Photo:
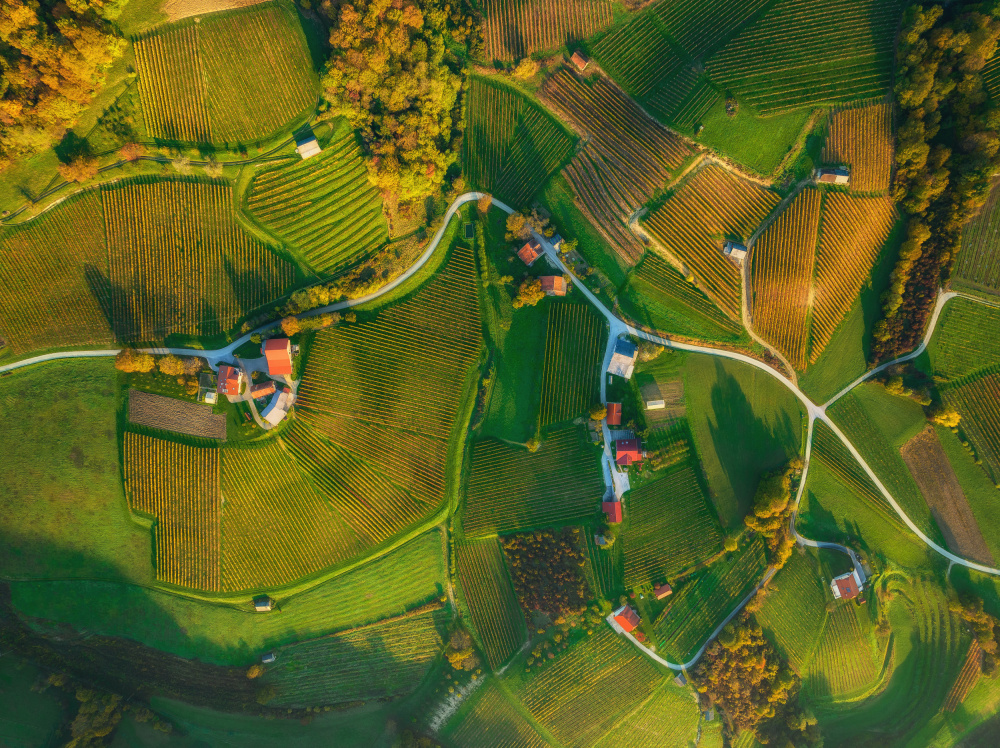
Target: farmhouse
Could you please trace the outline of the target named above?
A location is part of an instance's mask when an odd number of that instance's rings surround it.
[[[656,600],[661,600],[672,594],[672,589],[670,585],[666,583],[654,586],[653,594]]]
[[[632,438],[630,439],[620,439],[615,442],[616,464],[627,467],[631,465],[642,461],[642,455],[638,439]]]
[[[626,379],[630,379],[634,369],[634,365],[637,354],[637,346],[633,343],[627,340],[619,338],[616,342],[611,361],[608,367],[608,373],[622,377]]]
[[[562,276],[543,276],[540,278],[542,290],[549,296],[565,296],[567,292],[567,284],[565,280]]]
[[[622,505],[620,501],[604,501],[602,504],[602,510],[607,517],[609,523],[616,524],[621,522],[623,517],[622,512]]]
[[[262,353],[267,361],[268,373],[272,376],[290,376],[292,372],[291,343],[288,338],[272,338],[265,341],[262,347]]]
[[[296,139],[296,151],[303,160],[319,154],[322,150],[319,145],[315,136],[311,135],[305,137]]]
[[[622,403],[607,403],[607,409],[606,422],[608,426],[617,426],[621,425],[622,411]]]
[[[253,598],[253,605],[256,612],[268,612],[272,610],[273,605],[273,601],[268,595],[262,595]]]
[[[252,398],[255,399],[260,399],[272,394],[276,391],[276,385],[274,381],[269,380],[252,386],[249,391]]]
[[[535,241],[529,241],[521,248],[517,252],[518,257],[529,267],[540,257],[542,253],[540,244]]]
[[[747,249],[745,246],[732,241],[725,241],[723,248],[723,253],[732,259],[742,262],[746,257],[747,253]]]
[[[277,425],[285,416],[292,405],[293,397],[290,388],[284,386],[281,391],[276,394],[261,413],[261,417],[266,421],[273,426]]]
[[[629,605],[624,605],[613,612],[615,622],[627,633],[632,632],[638,625],[640,621],[639,615]]]
[[[585,71],[589,64],[589,59],[578,51],[572,54],[571,60],[575,67],[581,72]]]
[[[243,371],[228,364],[223,364],[219,366],[218,375],[217,393],[229,396],[238,396],[241,390],[243,381]]]
[[[841,599],[848,600],[857,598],[863,588],[863,580],[859,575],[857,569],[853,571],[836,577],[831,582],[831,589],[835,599]]]
[[[817,169],[814,174],[816,182],[822,184],[848,185],[850,180],[850,173],[847,169],[839,168],[826,168],[822,169]]]

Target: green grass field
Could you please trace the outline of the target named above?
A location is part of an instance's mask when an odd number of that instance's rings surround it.
[[[0,661],[0,731],[5,748],[38,748],[56,745],[60,731],[68,717],[56,690],[40,693],[31,690],[36,682],[49,674],[8,651]]]
[[[481,640],[490,668],[498,668],[519,649],[526,636],[524,615],[519,605],[507,570],[505,558],[496,537],[482,540],[455,544],[456,570],[463,594],[473,622]]]
[[[932,369],[935,373],[950,379],[959,379],[1000,362],[1000,345],[993,331],[1000,327],[1000,309],[962,298],[956,298],[949,301],[941,316],[927,350]]]
[[[542,427],[558,424],[585,414],[591,405],[599,400],[599,370],[603,354],[603,344],[606,336],[604,320],[589,305],[567,304],[552,304],[549,308],[542,385],[540,422]]]
[[[762,578],[766,568],[765,547],[759,536],[751,541],[745,541],[740,549],[714,564],[705,571],[688,578],[683,585],[668,598],[668,603],[655,625],[655,632],[661,652],[666,652],[673,661],[686,662],[719,624],[753,588]]]
[[[300,253],[316,271],[325,275],[363,257],[388,242],[388,227],[382,212],[382,202],[378,192],[368,181],[367,170],[354,133],[341,120],[330,142],[326,144],[322,153],[303,161],[295,161],[258,173],[253,179],[244,203],[246,210],[284,243]]]
[[[634,711],[598,744],[599,748],[689,748],[698,732],[699,712],[688,690],[667,682],[662,685],[648,700]]]
[[[721,536],[718,525],[693,469],[688,465],[680,465],[665,476],[634,489],[627,495],[626,504],[629,515],[627,532],[623,533],[625,568],[625,582],[627,587],[664,581],[705,560],[721,549]]]
[[[737,526],[749,508],[761,475],[784,464],[799,453],[802,434],[803,409],[794,395],[768,374],[750,366],[709,356],[693,354],[687,357],[684,372],[685,392],[688,418],[699,457],[723,528]]]
[[[478,441],[471,445],[471,475],[467,489],[462,523],[466,534],[473,536],[570,523],[589,517],[597,512],[604,488],[597,448],[590,444],[580,427],[570,427],[547,435],[537,452],[531,453],[525,447],[511,445],[491,439]]]
[[[550,745],[538,733],[530,723],[508,699],[494,680],[490,679],[470,698],[471,706],[463,706],[446,728],[445,732],[451,744],[464,748],[546,748]]]
[[[732,118],[726,112],[724,101],[718,100],[699,121],[705,128],[698,136],[697,140],[761,175],[771,175],[800,138],[804,136],[804,130],[812,115],[812,110],[801,109],[769,117],[761,117],[749,106],[742,106]]]
[[[5,426],[0,437],[0,483],[5,487],[0,498],[0,563],[5,577],[25,579],[68,578],[102,579],[151,583],[152,575],[151,531],[132,520],[122,486],[117,427],[116,371],[110,358],[55,363],[16,372],[0,381],[0,415]]]
[[[800,550],[794,554],[768,585],[763,606],[755,615],[761,626],[778,647],[780,652],[797,672],[802,673],[809,662],[822,634],[827,617],[825,605],[832,594],[825,588],[813,555]]]
[[[11,584],[12,603],[21,615],[37,620],[39,630],[66,625],[84,634],[125,637],[178,656],[223,665],[247,665],[269,648],[402,614],[409,608],[432,601],[444,592],[445,564],[440,531],[425,533],[384,556],[301,593],[289,596],[275,595],[280,614],[264,616],[253,613],[247,605],[224,605],[197,601],[134,585],[91,581],[55,582],[17,582]]]

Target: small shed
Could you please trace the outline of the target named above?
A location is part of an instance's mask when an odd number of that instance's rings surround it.
[[[261,658],[261,662],[264,664],[269,664],[275,662],[276,658],[276,654],[272,651],[262,655]]]
[[[253,598],[253,605],[256,612],[268,612],[272,610],[273,606],[273,600],[267,595],[261,595]]]
[[[589,64],[589,59],[584,55],[578,51],[575,51],[571,56],[571,60],[575,67],[581,72],[585,71]]]
[[[292,372],[291,341],[287,338],[270,338],[263,343],[262,352],[267,361],[268,373],[272,376],[290,376]]]
[[[558,234],[556,234],[548,241],[557,252],[561,252],[564,239]]]
[[[268,422],[271,426],[275,426],[286,416],[292,405],[293,397],[291,390],[287,387],[283,387],[281,391],[274,395],[269,403],[260,414],[263,419]]]
[[[630,379],[634,370],[634,365],[637,354],[637,346],[629,340],[619,338],[616,342],[613,354],[608,367],[608,373],[622,377],[626,379]]]
[[[653,592],[655,599],[661,600],[672,594],[672,587],[667,583],[663,583],[663,584],[655,586]]]
[[[243,380],[243,372],[231,365],[227,364],[223,364],[219,366],[218,377],[217,393],[232,396],[239,396]]]
[[[268,396],[272,394],[276,391],[276,385],[274,381],[270,380],[251,386],[249,393],[253,399],[260,399]]]
[[[204,392],[202,400],[205,404],[214,405],[218,402],[218,392],[213,390],[209,390]]]
[[[529,241],[524,244],[517,252],[518,257],[529,267],[533,265],[536,260],[540,257],[542,253],[540,244],[535,241]]]
[[[567,284],[563,276],[555,275],[557,276],[543,276],[540,278],[542,289],[548,296],[565,296],[567,292]]]
[[[315,136],[309,135],[300,138],[296,138],[296,151],[303,160],[319,154],[322,151]]]
[[[602,510],[607,517],[609,523],[614,524],[620,523],[623,518],[622,509],[622,505],[620,501],[604,501],[602,504]]]
[[[639,441],[634,439],[620,439],[615,442],[616,465],[628,467],[628,466],[642,462],[642,456]]]
[[[850,181],[850,171],[844,168],[821,168],[816,170],[814,174],[816,182],[821,184],[848,185]]]
[[[630,633],[639,625],[640,618],[636,611],[626,604],[614,611],[614,620],[625,632]]]
[[[622,403],[607,403],[607,409],[606,422],[609,427],[621,425],[622,413]]]
[[[727,256],[742,263],[747,254],[747,248],[743,245],[736,242],[726,240],[724,244],[723,249],[723,253]]]
[[[835,599],[841,599],[848,600],[853,599],[859,596],[863,587],[863,581],[856,570],[836,577],[831,582],[831,589]]]

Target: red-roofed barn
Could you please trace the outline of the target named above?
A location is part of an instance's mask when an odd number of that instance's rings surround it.
[[[638,440],[636,439],[619,439],[615,443],[616,464],[620,466],[629,466],[633,464],[641,462],[642,458]]]
[[[608,426],[617,426],[621,425],[622,409],[621,403],[607,403],[607,410],[606,421]]]
[[[620,523],[623,517],[622,512],[622,504],[618,501],[604,501],[602,504],[602,510],[607,516],[609,523]]]
[[[291,343],[288,338],[272,338],[265,341],[261,351],[267,360],[268,373],[272,376],[290,376],[292,372]]]
[[[639,615],[629,606],[625,605],[614,611],[614,620],[625,632],[630,633],[637,627],[640,621]]]
[[[542,276],[540,279],[543,292],[551,296],[565,296],[567,292],[567,284],[565,280],[562,276]]]

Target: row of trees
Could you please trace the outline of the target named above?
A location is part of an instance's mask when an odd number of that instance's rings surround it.
[[[781,568],[788,560],[795,545],[795,540],[791,530],[791,515],[794,508],[792,501],[792,482],[801,476],[803,465],[802,459],[796,458],[783,470],[765,474],[759,483],[751,511],[743,520],[747,527],[760,533],[766,540],[770,554],[771,562],[775,568]]]
[[[876,360],[891,358],[917,345],[941,281],[947,278],[960,245],[962,227],[986,199],[992,173],[1000,163],[1000,106],[987,95],[981,72],[987,60],[994,55],[1000,36],[1000,0],[992,0],[974,5],[953,4],[947,7],[912,5],[905,12],[898,51],[896,97],[903,118],[897,132],[895,200],[910,217],[898,261],[891,277],[891,286],[883,296],[883,317],[875,327],[872,354]]]

